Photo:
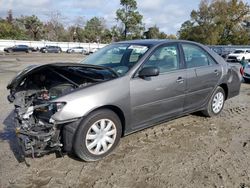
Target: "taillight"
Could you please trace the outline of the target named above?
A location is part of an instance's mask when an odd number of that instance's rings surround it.
[[[241,75],[245,74],[244,73],[244,68],[242,67],[241,66],[240,71]]]

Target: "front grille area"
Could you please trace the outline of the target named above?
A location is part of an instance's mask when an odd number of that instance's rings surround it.
[[[238,62],[237,57],[233,56],[228,56],[227,61],[228,62]]]
[[[234,56],[228,56],[228,59],[232,60],[236,60],[238,59]]]

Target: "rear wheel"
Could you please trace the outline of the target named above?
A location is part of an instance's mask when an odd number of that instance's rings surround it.
[[[225,98],[225,93],[223,89],[224,88],[218,87],[217,87],[209,101],[207,107],[207,109],[201,112],[205,115],[205,116],[210,117],[218,115],[222,110],[224,106]]]
[[[115,148],[119,142],[121,135],[122,130],[121,125],[119,117],[112,111],[105,109],[99,110],[92,113],[81,122],[78,129],[76,134],[74,146],[74,150],[77,156],[83,160],[88,161],[96,161],[101,159],[105,157],[111,153]]]

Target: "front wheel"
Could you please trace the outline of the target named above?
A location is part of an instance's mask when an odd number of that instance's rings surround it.
[[[120,120],[118,116],[112,111],[105,109],[99,110],[92,113],[81,122],[78,129],[76,134],[74,146],[74,150],[77,156],[83,160],[88,161],[96,161],[101,159],[105,157],[111,153],[115,148],[119,142],[121,135],[122,129]]]
[[[205,115],[205,116],[210,117],[218,115],[222,110],[224,106],[225,100],[225,93],[223,89],[224,88],[218,87],[217,87],[209,101],[206,109],[201,112]]]

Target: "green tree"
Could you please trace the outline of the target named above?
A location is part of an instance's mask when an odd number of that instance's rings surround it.
[[[61,14],[62,13],[58,11],[54,11],[47,14],[48,18],[48,20],[44,25],[44,29],[43,34],[44,32],[44,37],[46,40],[55,41],[69,41],[70,36],[69,38],[68,34],[69,35],[67,28],[66,30],[64,25],[66,20],[66,18]]]
[[[46,40],[53,41],[61,41],[65,42],[69,40],[69,37],[67,37],[67,29],[66,31],[62,23],[58,22],[54,22],[50,21],[48,22],[44,25],[44,29],[43,33]]]
[[[199,42],[206,44],[249,44],[249,31],[243,25],[246,18],[250,12],[249,5],[246,3],[244,3],[240,0],[214,0],[210,3],[206,0],[202,0],[198,10],[193,10],[191,13],[191,19],[183,23],[179,32],[178,33],[180,39],[184,39],[191,40]]]
[[[179,38],[182,39],[190,40],[199,42],[205,44],[217,44],[218,38],[218,28],[214,22],[214,18],[215,14],[212,10],[212,8],[208,2],[208,1],[204,0],[200,2],[199,9],[200,10],[195,11],[194,9],[191,13],[191,20],[189,20],[183,23],[179,32]]]
[[[160,31],[158,27],[155,24],[155,26],[148,28],[149,29],[145,32],[144,33],[144,38],[149,39],[174,39],[178,38],[174,35],[168,35],[165,33]]]
[[[105,24],[105,20],[102,18],[94,17],[92,18],[86,22],[86,26],[84,27],[84,31],[83,31],[86,42],[110,42],[112,38],[112,34],[110,32],[106,27]]]
[[[169,35],[168,35],[164,38],[169,39],[175,39],[176,41],[177,37],[178,36],[171,34]]]
[[[22,23],[23,23],[26,29],[28,34],[30,35],[33,40],[39,40],[42,32],[43,27],[43,23],[41,22],[37,16],[33,15],[31,16],[23,16],[18,20]]]
[[[119,4],[123,7],[122,8],[117,10],[116,13],[117,18],[116,19],[122,23],[124,27],[124,32],[123,30],[124,38],[125,39],[127,39],[128,34],[133,35],[129,38],[135,38],[139,36],[140,38],[141,33],[144,29],[144,27],[142,24],[142,20],[143,16],[137,11],[137,2],[134,0],[121,0]]]
[[[249,5],[239,0],[233,0],[227,1],[223,0],[225,1],[217,1],[211,4],[212,9],[213,7],[214,16],[215,14],[214,21],[218,27],[220,36],[219,41],[220,44],[247,44],[250,42],[248,36],[246,28],[244,28],[242,24],[250,12]]]
[[[123,38],[122,33],[123,31],[121,27],[115,26],[114,25],[111,29],[111,32],[110,30],[112,37],[112,41],[118,41],[122,40],[122,36]]]
[[[12,40],[14,39],[18,40],[18,39],[22,40],[20,39],[27,39],[27,36],[26,36],[24,31],[17,26],[17,25],[13,23],[9,23],[8,21],[4,20],[0,20],[0,39],[12,39]]]
[[[13,21],[13,14],[11,9],[10,9],[7,14],[7,15],[6,19],[8,23],[12,23]]]
[[[158,27],[156,26],[152,26],[154,27],[147,28],[149,29],[145,32],[144,33],[145,38],[148,39],[155,39],[159,38],[160,32]]]
[[[101,41],[99,42],[104,43],[110,43],[112,40],[112,34],[110,30],[106,28],[102,33],[101,37]]]

